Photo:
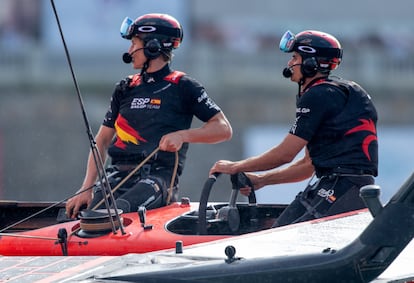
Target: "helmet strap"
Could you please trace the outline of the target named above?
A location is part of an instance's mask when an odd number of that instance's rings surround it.
[[[305,81],[305,76],[302,71],[302,67],[301,65],[301,70],[302,76],[298,82],[297,85],[298,83],[298,98],[300,95],[302,86],[304,85]]]
[[[302,77],[298,83],[298,91],[297,96],[299,97],[301,92],[301,88],[304,82],[304,80]]]
[[[147,59],[142,68],[140,74],[141,77],[143,77],[143,76],[146,72],[149,66],[149,64],[150,60],[148,59]]]

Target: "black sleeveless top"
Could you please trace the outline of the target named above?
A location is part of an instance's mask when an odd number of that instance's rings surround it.
[[[359,170],[377,177],[378,165],[378,148],[376,124],[377,120],[377,112],[367,92],[356,83],[338,78],[322,78],[311,82],[310,86],[297,97],[296,121],[290,129],[290,133],[307,140],[309,153],[317,173],[323,170],[337,168],[346,168]]]

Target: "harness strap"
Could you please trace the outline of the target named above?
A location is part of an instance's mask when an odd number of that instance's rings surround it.
[[[372,171],[371,170],[357,169],[347,168],[337,167],[335,168],[315,168],[316,174],[318,178],[322,177],[347,175],[350,176],[372,176],[374,175]]]
[[[306,208],[307,212],[308,213],[306,213],[294,221],[293,223],[301,222],[301,219],[308,215],[311,215],[315,217],[316,218],[320,218],[324,216],[315,209],[325,200],[323,199],[319,200],[314,206],[310,205],[304,198],[300,196],[299,200],[302,205]]]

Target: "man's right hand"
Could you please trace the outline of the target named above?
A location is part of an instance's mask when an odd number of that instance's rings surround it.
[[[72,219],[76,219],[79,212],[82,207],[87,206],[91,203],[92,199],[92,194],[91,190],[87,190],[69,199],[66,204],[66,216]],[[84,190],[85,189],[81,189],[77,192]]]
[[[249,186],[243,187],[245,188],[240,188],[240,192],[242,195],[249,196],[250,193],[252,189],[256,191],[257,190],[263,187],[263,186],[260,182],[260,175],[255,173],[247,172],[245,174],[249,179],[251,183],[253,186],[253,188]]]

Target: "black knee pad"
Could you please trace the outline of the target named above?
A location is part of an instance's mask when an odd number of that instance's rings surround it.
[[[152,178],[146,178],[142,179],[132,187],[127,190],[121,197],[119,198],[130,203],[130,211],[137,211],[139,206],[144,206],[148,209],[151,209],[163,206],[165,204],[163,196],[164,195],[163,190],[158,182]]]

